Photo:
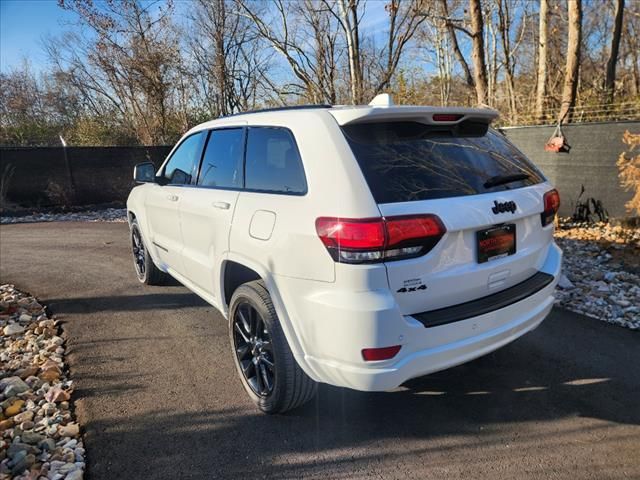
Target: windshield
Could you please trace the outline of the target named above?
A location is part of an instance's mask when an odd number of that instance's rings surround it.
[[[464,129],[451,130],[415,122],[386,122],[348,125],[342,128],[377,203],[391,203],[480,194],[530,186],[545,181],[544,176],[528,159],[499,133],[489,130],[480,135],[466,135],[459,132]]]

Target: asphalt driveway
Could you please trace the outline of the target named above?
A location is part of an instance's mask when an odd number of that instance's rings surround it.
[[[76,411],[85,432],[89,479],[274,478],[572,478],[640,478],[640,334],[557,310],[537,330],[493,354],[457,368],[415,380],[393,392],[370,394],[323,386],[314,402],[285,416],[263,416],[253,408],[236,376],[228,344],[225,321],[216,311],[182,286],[144,287],[136,281],[130,257],[126,225],[102,223],[53,223],[4,225],[0,228],[0,280],[37,295],[64,323],[71,376],[76,383]]]

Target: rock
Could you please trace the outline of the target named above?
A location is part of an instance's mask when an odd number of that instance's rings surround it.
[[[83,478],[83,471],[79,468],[70,472],[69,472],[65,478],[65,480],[82,480]]]
[[[23,380],[27,379],[29,377],[33,376],[37,374],[39,369],[37,366],[32,366],[16,371],[16,374]]]
[[[597,270],[592,273],[591,278],[594,280],[601,280],[604,278],[604,274],[600,271]]]
[[[63,449],[64,448],[74,449],[75,448],[77,444],[77,440],[75,439],[71,439],[63,445]]]
[[[34,423],[31,421],[25,421],[19,424],[20,429],[24,431],[31,430],[34,428]]]
[[[3,332],[5,336],[10,336],[20,334],[24,332],[26,328],[18,324],[14,323],[8,325],[4,327]]]
[[[575,285],[570,281],[566,275],[563,274],[562,273],[558,282],[558,286],[563,289],[567,290],[575,288]]]
[[[50,452],[54,450],[56,446],[55,442],[53,439],[49,438],[45,438],[38,444],[38,448],[39,448],[44,451],[48,451]]]
[[[34,445],[35,444],[37,444],[43,440],[44,438],[43,436],[37,433],[33,432],[24,432],[22,435],[22,441],[26,443]]]
[[[14,426],[14,422],[12,418],[8,418],[8,419],[0,421],[0,432],[2,432]]]
[[[14,457],[14,465],[11,469],[11,472],[14,476],[23,472],[35,463],[36,457],[32,454],[28,454],[17,460]]]
[[[52,383],[56,382],[60,377],[60,373],[58,370],[54,369],[50,369],[46,371],[45,371],[40,374],[38,378],[45,382]]]
[[[79,435],[79,428],[78,424],[74,423],[71,423],[66,425],[58,427],[58,434],[62,437],[78,437]]]
[[[64,401],[68,401],[70,399],[70,395],[67,391],[62,389],[58,387],[54,387],[49,389],[45,395],[46,400],[51,403],[56,403]]]
[[[20,452],[24,452],[24,456],[29,453],[32,453],[33,447],[27,444],[19,442],[15,442],[10,445],[7,450],[7,455],[11,458],[15,458],[16,455],[20,454]]]
[[[33,419],[34,415],[33,411],[26,411],[15,415],[13,419],[15,423],[21,423],[26,421],[30,421]]]
[[[25,392],[30,389],[28,385],[18,376],[14,376],[5,378],[0,381],[0,389],[3,390],[4,397],[12,397]]]
[[[4,410],[4,414],[8,417],[11,417],[19,413],[25,403],[25,401],[20,399],[21,400],[16,400],[8,407]]]

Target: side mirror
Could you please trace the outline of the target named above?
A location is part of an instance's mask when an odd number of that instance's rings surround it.
[[[155,182],[155,165],[151,162],[146,162],[138,164],[134,167],[134,180],[138,183],[151,183]]]

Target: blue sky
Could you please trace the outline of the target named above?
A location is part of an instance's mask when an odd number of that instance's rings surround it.
[[[51,35],[57,36],[66,30],[71,29],[77,18],[75,14],[67,11],[58,6],[56,0],[0,0],[0,71],[7,71],[16,66],[20,65],[24,58],[28,59],[35,71],[39,71],[46,67],[46,57],[41,46],[42,38]],[[386,0],[370,1],[362,26],[363,30],[371,30],[376,31],[385,21],[386,14],[384,10]],[[181,7],[188,3],[186,0],[178,1],[178,14]]]
[[[35,70],[39,70],[47,63],[41,45],[41,38],[49,34],[56,35],[69,28],[69,24],[75,21],[75,15],[60,8],[55,0],[0,0],[0,70],[5,71],[20,64],[24,58],[28,58]]]

